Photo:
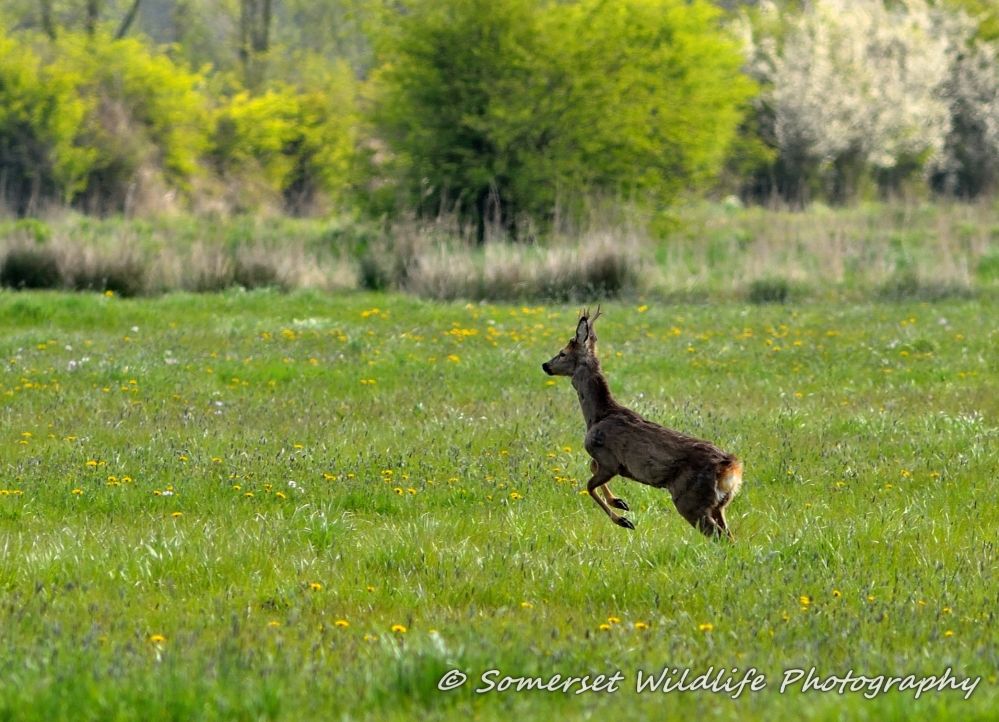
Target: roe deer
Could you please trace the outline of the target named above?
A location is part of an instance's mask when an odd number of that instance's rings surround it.
[[[569,376],[577,392],[586,427],[585,448],[592,458],[590,466],[592,475],[586,487],[590,495],[616,525],[631,529],[635,527],[629,519],[614,512],[611,507],[628,511],[628,505],[610,491],[608,483],[616,474],[653,487],[668,489],[679,513],[692,525],[708,536],[731,536],[723,511],[737,492],[742,482],[742,462],[709,442],[676,432],[649,421],[615,401],[604,377],[596,354],[594,324],[600,313],[599,308],[591,319],[585,310],[578,323],[575,335],[557,355],[541,366],[548,375]],[[604,500],[597,493],[598,489],[602,491]]]

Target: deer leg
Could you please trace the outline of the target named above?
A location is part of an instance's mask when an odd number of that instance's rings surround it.
[[[735,540],[727,525],[724,513],[724,505],[719,505],[711,510],[710,515],[712,519],[722,531],[725,536],[730,540]]]
[[[624,500],[614,495],[609,486],[609,483],[605,483],[600,489],[607,502],[611,507],[629,512],[630,508]],[[598,470],[599,466],[596,460],[591,460],[590,465],[591,473],[596,474]]]
[[[602,498],[597,492],[598,489],[604,487],[607,483],[615,474],[599,466],[587,484],[587,491],[594,500],[609,517],[614,523],[625,528],[634,529],[634,524],[629,520],[613,511],[607,501]]]
[[[726,532],[718,523],[714,517],[712,508],[693,499],[691,495],[684,495],[674,500],[678,511],[691,525],[709,537],[716,537],[725,536]]]

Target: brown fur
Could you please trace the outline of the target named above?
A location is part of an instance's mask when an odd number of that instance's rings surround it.
[[[584,312],[578,324],[575,336],[560,352],[542,367],[547,374],[570,376],[586,423],[585,447],[591,458],[591,478],[586,487],[594,500],[616,524],[628,528],[635,528],[631,521],[613,511],[611,507],[628,511],[628,505],[609,490],[608,482],[617,475],[654,487],[668,489],[678,511],[692,525],[708,536],[731,536],[723,511],[738,491],[742,480],[742,463],[734,456],[703,440],[666,428],[648,420],[617,402],[612,395],[597,358],[593,325],[600,313],[599,308],[592,319]],[[601,490],[604,498],[597,496],[597,490]]]

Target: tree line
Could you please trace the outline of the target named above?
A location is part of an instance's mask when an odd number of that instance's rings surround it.
[[[795,204],[897,195],[974,197],[992,193],[999,182],[999,10],[987,0],[828,0],[715,4],[702,0],[165,0],[10,0],[0,19],[0,198],[9,212],[28,216],[52,204],[68,204],[93,213],[152,213],[179,208],[202,212],[350,212],[379,215],[458,216],[482,237],[488,224],[519,236],[578,218],[598,203],[625,203],[661,210],[683,196],[711,193]]]

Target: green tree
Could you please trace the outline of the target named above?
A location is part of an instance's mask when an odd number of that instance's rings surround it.
[[[359,120],[356,98],[356,84],[349,68],[342,62],[315,76],[316,84],[310,88],[279,86],[254,95],[245,91],[235,94],[217,112],[212,155],[218,169],[240,192],[241,198],[232,199],[235,205],[247,208],[259,203],[258,194],[244,192],[250,186],[262,183],[267,193],[280,199],[286,207],[294,211],[308,210],[319,200],[340,201],[349,188],[355,161]]]
[[[516,232],[519,218],[550,219],[558,208],[576,213],[579,198],[592,193],[608,193],[645,203],[668,203],[682,188],[699,187],[711,179],[721,166],[755,86],[739,72],[742,60],[737,44],[721,29],[719,12],[701,0],[585,0],[541,3],[523,0],[410,0],[378,44],[381,65],[375,76],[376,122],[393,155],[391,170],[402,182],[405,199],[424,214],[453,210],[476,224],[481,239],[487,222],[495,220]]]
[[[67,32],[59,37],[55,67],[59,72],[73,73],[78,95],[90,100],[81,141],[97,153],[86,179],[84,204],[97,211],[128,210],[133,203],[156,202],[153,196],[170,197],[172,189],[190,191],[192,180],[201,173],[203,157],[209,147],[209,105],[202,88],[204,77],[175,63],[165,54],[134,38],[116,39],[98,30],[94,36]]]
[[[96,153],[79,143],[88,106],[75,93],[74,76],[68,72],[57,72],[45,67],[27,42],[0,35],[0,197],[19,214],[34,212],[43,201],[67,201],[84,186],[86,176],[96,159]]]

